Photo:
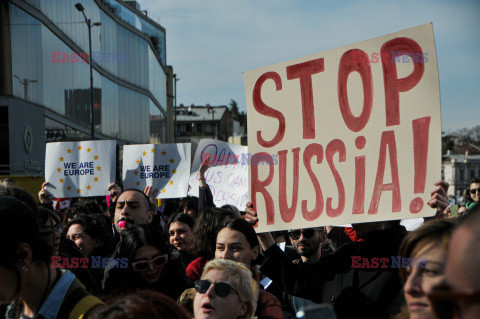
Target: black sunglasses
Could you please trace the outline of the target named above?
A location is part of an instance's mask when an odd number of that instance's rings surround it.
[[[471,189],[468,191],[472,194],[479,192],[480,194],[480,188],[474,188],[476,189]]]
[[[195,284],[195,288],[196,292],[203,294],[206,293],[212,284],[214,285],[214,291],[216,296],[221,297],[227,297],[230,293],[232,291],[236,293],[238,296],[238,292],[229,284],[222,282],[213,283],[208,280],[198,280]]]
[[[299,239],[302,233],[303,233],[304,237],[308,239],[312,238],[315,232],[315,230],[324,231],[324,227],[318,227],[320,228],[315,228],[301,229],[293,230],[289,232],[289,236],[293,239],[295,240]]]

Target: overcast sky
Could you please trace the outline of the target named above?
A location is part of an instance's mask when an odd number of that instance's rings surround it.
[[[442,129],[448,132],[460,128],[480,125],[480,1],[440,1],[436,0],[388,1],[243,0],[138,0],[142,10],[148,10],[148,14],[166,28],[167,40],[167,63],[171,65],[180,80],[177,84],[178,93],[177,104],[214,105],[227,105],[231,99],[236,100],[241,110],[245,110],[245,96],[242,72],[256,68],[324,51],[427,23],[433,22],[439,70],[442,111]]]

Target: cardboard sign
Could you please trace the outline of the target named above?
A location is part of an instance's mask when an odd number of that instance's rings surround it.
[[[45,188],[56,198],[101,196],[108,195],[108,185],[115,181],[115,165],[116,141],[92,141],[70,142],[55,142],[46,144],[45,170],[45,180],[51,184]]]
[[[249,71],[244,73],[248,121],[249,151],[253,154],[250,169],[250,195],[259,215],[258,232],[325,225],[333,225],[430,216],[435,212],[426,205],[434,182],[441,178],[441,122],[438,71],[432,24],[427,24],[402,31],[317,54]]]
[[[147,186],[151,186],[158,191],[157,198],[171,198],[186,197],[188,189],[188,183],[190,172],[190,161],[191,147],[190,143],[185,143],[181,144],[163,144],[125,145],[123,151],[123,177],[124,189],[132,188],[142,190]]]
[[[212,192],[215,205],[218,207],[228,204],[235,206],[240,210],[245,210],[245,205],[248,200],[248,165],[250,158],[247,147],[211,139],[202,139],[199,144],[196,151],[192,167],[192,171],[190,177],[191,195],[198,196],[199,192],[198,175],[198,170],[203,160],[209,153],[210,157],[211,165],[205,175],[206,181]]]

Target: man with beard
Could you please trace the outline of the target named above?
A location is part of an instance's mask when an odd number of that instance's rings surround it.
[[[327,234],[324,227],[317,227],[319,228],[298,229],[289,231],[289,235],[297,251],[300,255],[300,259],[293,260],[293,263],[298,264],[313,262],[318,261],[322,255],[322,247],[325,242],[326,245],[327,238]],[[306,299],[294,296],[289,297],[291,306],[295,314],[301,309],[311,305],[317,304],[315,302]]]
[[[114,225],[118,233],[122,229],[132,225],[145,224],[151,223],[154,215],[149,197],[141,191],[134,189],[126,190],[122,192],[119,186],[113,183],[108,188],[111,197],[115,204]]]
[[[319,227],[317,228],[299,229],[290,231],[289,235],[297,251],[300,255],[300,259],[294,260],[294,263],[299,263],[314,262],[320,259],[322,252],[322,244],[326,242],[327,235],[323,227]]]

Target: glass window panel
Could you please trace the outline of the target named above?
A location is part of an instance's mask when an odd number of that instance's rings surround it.
[[[10,4],[12,51],[12,71],[18,78],[12,78],[14,95],[19,98],[25,98],[25,78],[30,80],[27,89],[27,99],[45,107],[83,126],[89,131],[90,125],[90,98],[89,65],[80,59],[75,62],[72,50],[46,27],[14,5]],[[146,143],[153,139],[159,142],[165,142],[166,121],[164,115],[149,97],[122,87],[105,78],[94,70],[94,105],[96,130],[108,136],[133,142]],[[166,75],[145,40],[117,25],[110,18],[106,18],[108,22],[102,27],[102,31],[97,33],[98,47],[103,50],[111,48],[110,53],[128,52],[127,63],[111,63],[119,68],[128,64],[132,67],[133,80],[150,90],[163,107],[166,105],[166,94],[165,89]],[[42,3],[42,9],[51,8],[50,17],[56,17],[52,12],[56,9],[62,11],[65,17],[62,21],[71,20],[82,21],[83,15],[80,19],[74,10],[70,16],[66,14],[73,2],[67,1],[62,4],[49,0]],[[72,37],[81,39],[87,36],[87,30],[84,22],[72,24],[70,32]],[[107,39],[102,35],[109,32],[121,35]],[[88,41],[86,46],[80,46],[88,49]],[[100,18],[100,12],[95,16]],[[88,8],[96,8],[96,5]],[[34,4],[39,6],[40,2]]]

